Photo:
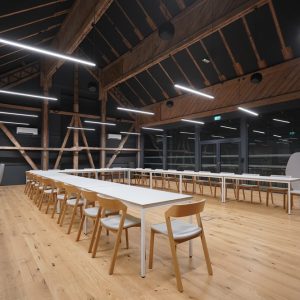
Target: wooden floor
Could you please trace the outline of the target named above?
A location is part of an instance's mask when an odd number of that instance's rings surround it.
[[[267,207],[263,205],[232,201],[222,204],[218,200],[207,197],[207,205],[203,217],[206,236],[213,267],[214,275],[208,276],[199,240],[194,242],[194,255],[192,259],[188,259],[188,244],[178,245],[178,253],[183,279],[184,292],[182,294],[177,291],[171,263],[171,257],[168,242],[164,237],[157,238],[155,248],[154,269],[147,272],[147,277],[143,279],[139,277],[139,229],[132,229],[129,234],[130,240],[130,249],[124,249],[124,239],[118,257],[114,276],[107,275],[114,236],[102,237],[97,257],[93,260],[87,252],[88,238],[75,243],[78,221],[70,236],[66,235],[66,227],[58,227],[55,221],[43,213],[39,212],[29,199],[23,193],[23,186],[0,187],[0,299],[65,299],[173,299],[296,299],[300,299],[300,210],[295,210],[291,216],[287,215],[281,207]],[[147,218],[148,223],[163,221],[163,208],[148,211]]]

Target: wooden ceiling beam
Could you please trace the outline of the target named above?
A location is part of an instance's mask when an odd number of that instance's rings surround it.
[[[197,1],[173,18],[172,22],[175,28],[175,35],[171,40],[162,42],[158,35],[157,31],[151,34],[129,52],[123,55],[113,63],[104,68],[102,75],[102,82],[107,90],[118,84],[132,77],[166,58],[171,54],[174,54],[209,35],[219,30],[225,26],[235,21],[253,10],[257,7],[267,3],[267,0],[225,0],[221,1],[215,0],[209,1]],[[219,8],[212,14],[210,14],[212,5]],[[210,26],[213,22],[214,27]],[[193,22],[190,20],[196,20]]]
[[[158,63],[159,66],[168,79],[172,84],[174,87],[175,83],[174,81],[169,74],[165,69],[161,63]],[[182,95],[183,93],[182,94],[181,90],[177,89],[174,89],[175,91],[178,95]]]
[[[147,117],[139,116],[138,121],[140,126],[156,126],[166,124],[174,123],[179,121],[183,118],[197,118],[206,117],[229,112],[236,111],[238,106],[242,106],[250,108],[275,104],[300,99],[300,58],[296,58],[274,66],[261,70],[264,79],[258,84],[251,83],[250,74],[202,89],[206,93],[214,95],[215,100],[205,100],[198,96],[187,94],[173,98],[174,104],[172,108],[168,108],[165,101],[145,107],[145,110],[154,112],[155,116]]]
[[[113,0],[91,0],[87,1],[81,0],[76,0],[72,7],[70,12],[67,16],[62,25],[60,30],[56,36],[51,46],[57,51],[67,54],[72,54],[79,45],[90,31],[92,28],[92,24],[97,22],[109,7]],[[44,74],[47,79],[51,78],[55,71],[63,64],[63,60],[60,60],[51,58],[45,60],[44,69]]]

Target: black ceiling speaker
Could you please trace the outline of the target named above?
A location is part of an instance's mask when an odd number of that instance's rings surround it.
[[[260,73],[255,73],[251,75],[250,80],[253,84],[257,84],[261,82],[263,78],[263,75]]]
[[[171,100],[169,100],[166,102],[166,106],[169,108],[172,108],[174,104],[175,103]]]
[[[91,92],[96,92],[97,90],[97,83],[95,82],[89,82],[88,85],[88,90]]]
[[[173,37],[175,33],[175,29],[173,24],[170,22],[165,22],[160,26],[158,31],[159,35],[159,37],[163,40],[171,40]]]

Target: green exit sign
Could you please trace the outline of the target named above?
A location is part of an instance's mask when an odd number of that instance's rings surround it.
[[[289,132],[290,137],[291,136],[293,136],[297,133],[294,131],[293,131]]]
[[[221,119],[221,115],[218,115],[214,116],[214,121],[220,121]]]

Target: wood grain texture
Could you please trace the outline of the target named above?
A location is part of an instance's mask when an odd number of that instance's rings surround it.
[[[194,246],[194,255],[192,259],[188,259],[188,244],[178,245],[177,250],[184,288],[184,294],[177,292],[168,240],[163,237],[158,237],[155,242],[155,257],[153,269],[147,271],[147,277],[143,279],[139,277],[139,229],[132,229],[129,234],[130,248],[125,250],[125,239],[123,235],[114,275],[108,275],[109,264],[113,249],[114,237],[102,235],[97,257],[92,259],[87,251],[90,240],[88,236],[75,243],[79,222],[74,223],[74,230],[69,236],[65,233],[67,225],[61,229],[51,217],[40,212],[23,193],[24,186],[5,187],[1,186],[0,191],[1,208],[0,213],[0,299],[10,300],[21,299],[102,299],[220,299],[224,300],[245,299],[296,300],[300,298],[300,239],[300,210],[295,210],[293,216],[287,216],[281,207],[265,207],[264,205],[230,201],[224,205],[215,199],[208,197],[202,218],[205,229],[206,237],[214,272],[213,276],[208,276],[200,242],[195,239]],[[148,225],[164,221],[164,208],[148,210],[147,217]],[[150,230],[147,230],[147,242],[149,246]],[[137,214],[133,209],[128,213]],[[279,204],[279,197],[275,202]]]
[[[152,111],[156,114],[147,118],[140,115],[139,119],[140,124],[148,126],[176,122],[183,118],[191,118],[211,116],[215,114],[230,112],[236,110],[238,106],[242,105],[245,107],[255,107],[300,99],[300,59],[298,58],[263,70],[262,69],[263,79],[259,84],[254,84],[250,82],[250,78],[251,74],[234,79],[221,84],[217,84],[213,86],[205,88],[202,91],[214,96],[215,100],[210,100],[189,94],[182,95],[172,99],[174,103],[173,108],[168,108],[165,101],[145,107],[145,110]]]

